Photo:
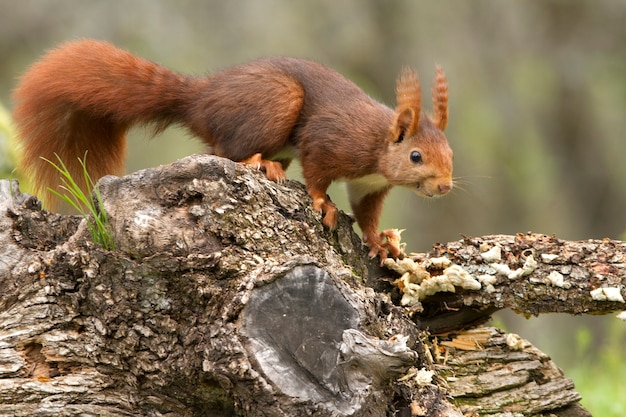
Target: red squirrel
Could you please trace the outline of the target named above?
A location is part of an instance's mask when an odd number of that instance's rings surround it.
[[[203,77],[182,75],[102,41],[81,40],[63,44],[45,55],[24,74],[14,92],[16,104],[13,114],[22,151],[21,169],[31,176],[36,190],[50,201],[49,187],[56,187],[58,174],[44,158],[54,161],[56,152],[75,179],[84,178],[78,158],[89,152],[88,172],[94,180],[108,174],[121,174],[125,158],[125,134],[133,124],[154,124],[156,133],[173,124],[182,125],[208,145],[215,155],[253,165],[275,181],[285,178],[285,169],[294,157],[300,158],[303,176],[315,210],[323,214],[323,224],[331,229],[337,225],[337,209],[325,192],[334,180],[346,181],[352,211],[370,249],[370,257],[401,256],[401,251],[391,230],[377,232],[384,199],[392,186],[403,186],[425,197],[441,196],[452,189],[452,151],[443,132],[448,122],[448,88],[444,73],[438,66],[432,91],[434,110],[431,116],[421,113],[421,90],[416,74],[408,69],[403,70],[397,80],[397,106],[394,110],[372,99],[353,83],[335,71],[318,63],[302,59],[279,57],[258,59]]]

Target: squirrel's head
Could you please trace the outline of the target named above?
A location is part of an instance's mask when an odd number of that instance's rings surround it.
[[[444,195],[452,189],[453,153],[444,134],[448,119],[448,89],[445,74],[441,68],[437,66],[434,85],[432,90],[434,114],[430,116],[421,113],[421,92],[417,75],[411,69],[404,69],[398,79],[396,88],[397,105],[393,122],[387,140],[387,151],[381,167],[390,184],[406,187],[425,197],[432,197]]]

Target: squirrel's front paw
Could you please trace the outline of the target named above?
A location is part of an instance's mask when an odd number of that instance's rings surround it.
[[[389,252],[392,258],[397,259],[404,256],[403,248],[404,244],[401,244],[401,236],[402,230],[396,229],[386,229],[381,232],[380,236],[383,243],[382,244]]]
[[[325,226],[332,230],[336,227],[337,221],[337,208],[333,202],[326,198],[316,198],[313,202],[313,207],[316,211],[321,212],[324,216],[322,222]]]
[[[375,235],[372,237],[365,236],[364,240],[370,248],[369,257],[373,259],[377,256],[381,259],[381,264],[389,256],[395,259],[404,257],[404,253],[402,249],[402,244],[400,243],[402,231],[397,229],[387,229],[382,231],[379,235]]]

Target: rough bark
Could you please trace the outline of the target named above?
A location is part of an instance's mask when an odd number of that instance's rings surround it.
[[[514,235],[497,235],[465,238],[459,241],[435,245],[430,254],[416,254],[400,262],[386,261],[388,265],[404,275],[404,282],[415,282],[414,278],[423,275],[429,278],[435,277],[443,282],[442,289],[456,283],[454,292],[440,290],[424,299],[410,295],[410,289],[404,289],[404,304],[413,311],[421,327],[437,333],[459,328],[459,323],[471,323],[485,317],[502,308],[509,308],[523,315],[538,315],[542,313],[605,314],[625,309],[626,279],[626,243],[612,240],[563,241],[553,236],[528,233]],[[446,282],[446,275],[451,275],[452,282]],[[438,259],[445,260],[445,265],[438,264]],[[462,281],[462,286],[453,280]]]
[[[0,210],[0,415],[23,416],[75,415],[218,416],[370,416],[539,415],[587,416],[571,383],[546,356],[522,340],[492,328],[458,330],[483,319],[496,309],[507,307],[533,315],[543,311],[604,312],[623,307],[619,301],[598,301],[585,294],[597,287],[625,288],[620,260],[625,248],[612,241],[572,243],[538,235],[500,236],[467,239],[435,247],[433,251],[384,268],[369,260],[347,216],[341,215],[336,231],[325,230],[301,183],[273,183],[241,164],[209,156],[193,156],[168,166],[143,171],[121,178],[107,177],[99,183],[117,249],[108,252],[91,242],[84,219],[76,216],[63,216],[42,211],[36,199],[20,194],[14,183],[2,182]],[[444,257],[471,276],[494,276],[478,288],[411,298],[406,306],[400,305],[410,274],[398,280],[412,262],[433,278],[453,276],[443,265],[423,262]],[[496,263],[506,264],[513,270],[531,255],[540,261],[533,271],[511,280]],[[561,286],[543,281],[555,269],[571,284]],[[501,247],[501,261],[481,256],[495,246]]]

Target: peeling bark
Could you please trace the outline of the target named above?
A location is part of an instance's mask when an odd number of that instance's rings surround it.
[[[553,415],[564,416],[589,416],[588,412],[579,405],[580,395],[575,391],[573,382],[563,376],[562,371],[553,363],[549,357],[515,334],[507,334],[498,329],[487,327],[481,327],[476,329],[435,337],[433,342],[437,349],[435,360],[438,375],[448,383],[450,394],[465,415],[491,415],[495,416],[518,415],[542,415],[550,409]]]
[[[410,306],[400,307],[401,292],[390,284],[401,275],[370,261],[347,216],[340,214],[337,230],[325,230],[303,186],[297,182],[274,183],[244,166],[212,156],[193,156],[167,166],[141,171],[122,178],[106,177],[99,183],[117,249],[108,252],[91,242],[84,220],[76,216],[63,216],[42,211],[36,199],[23,195],[6,180],[0,187],[0,415],[23,416],[80,415],[145,416],[396,416],[527,415],[585,416],[572,384],[545,355],[523,342],[492,328],[458,330],[489,315],[495,309],[508,307],[533,315],[550,308],[574,312],[605,312],[622,306],[619,302],[593,300],[587,293],[598,287],[618,286],[623,296],[622,246],[615,242],[564,242],[548,237],[529,235],[474,238],[435,247],[432,253],[413,257],[420,261],[444,257],[474,275],[496,273],[481,255],[499,244],[504,262],[513,270],[530,255],[557,254],[522,278],[497,277],[492,289],[461,290],[429,296]],[[545,278],[555,269],[568,279],[569,289],[546,284]]]

